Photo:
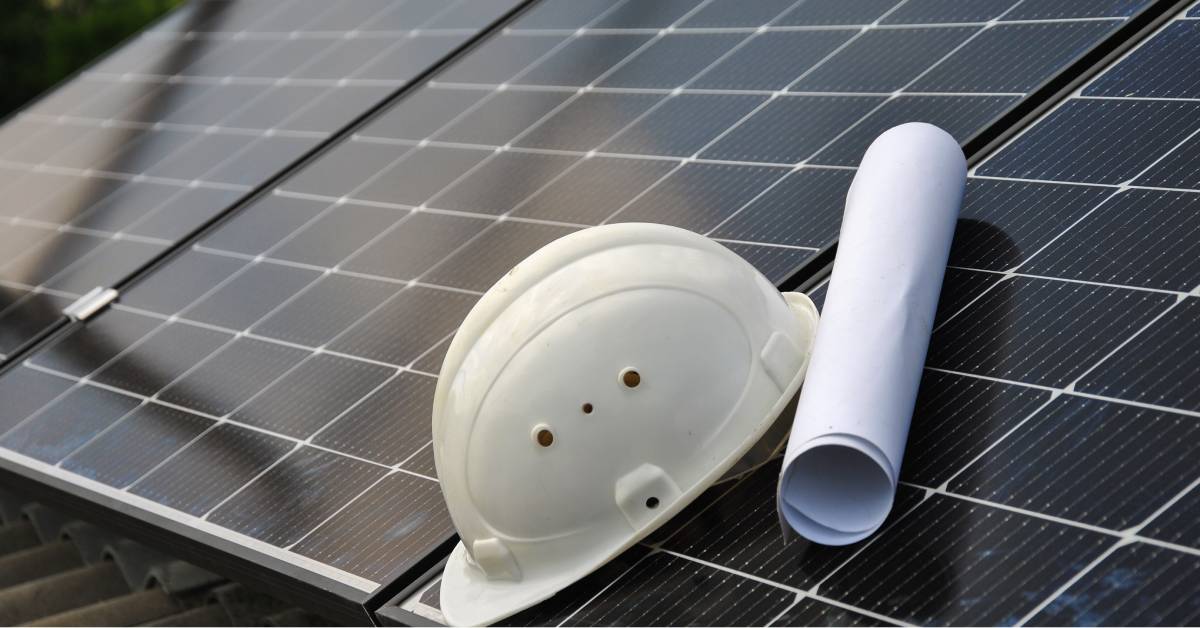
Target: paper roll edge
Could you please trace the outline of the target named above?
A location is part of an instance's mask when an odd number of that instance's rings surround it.
[[[848,545],[864,539],[876,531],[886,519],[893,505],[897,480],[895,468],[881,449],[859,435],[836,433],[815,437],[801,446],[780,474],[778,507],[785,538],[789,538],[792,531],[811,541],[826,545]]]

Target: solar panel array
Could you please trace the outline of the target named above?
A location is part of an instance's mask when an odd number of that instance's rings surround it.
[[[6,199],[0,220],[0,359],[60,319],[62,307],[93,288],[114,286],[382,100],[515,5],[515,0],[355,0],[335,4],[318,0],[244,1],[198,0],[184,7],[0,126],[0,191]]]
[[[737,484],[718,486],[656,538],[550,602],[513,619],[513,625],[794,625],[993,624],[1060,625],[1191,625],[1200,620],[1200,525],[1200,276],[1200,179],[1196,178],[1200,128],[1200,19],[1176,19],[972,171],[902,473],[898,503],[881,534],[842,550],[801,543],[782,546],[773,501],[777,462]],[[404,605],[419,612],[437,608],[436,581]],[[821,303],[826,283],[812,292]]]
[[[749,4],[728,0],[542,0],[509,25],[126,290],[116,306],[0,377],[0,458],[74,484],[103,499],[171,519],[297,568],[303,580],[344,582],[365,593],[402,576],[452,538],[429,448],[430,401],[437,371],[452,333],[483,290],[521,258],[547,242],[586,225],[633,220],[664,222],[706,232],[779,281],[835,238],[843,200],[857,158],[875,133],[914,118],[937,123],[965,141],[1135,14],[1146,2],[1094,3],[787,0]],[[848,551],[780,545],[773,508],[774,468],[712,491],[648,548],[641,548],[521,620],[532,623],[679,622],[858,621],[919,616],[877,606],[884,598],[863,572],[904,574],[882,591],[911,588],[911,602],[928,604],[924,621],[998,622],[1030,604],[1026,593],[1050,595],[1074,567],[1107,551],[1104,525],[1078,538],[1016,506],[1007,511],[943,484],[995,440],[1056,392],[938,371],[924,395],[942,423],[960,421],[971,438],[929,447],[947,458],[924,459],[917,443],[905,472],[924,466],[931,475],[903,488],[893,528],[848,566]],[[981,215],[951,274],[978,291],[996,287],[987,269],[1006,271],[1015,264],[1008,237],[1031,251],[1086,214],[1106,189],[1006,181],[972,186],[968,211]],[[980,539],[1006,547],[1014,538],[1027,540],[995,571],[971,571]],[[892,566],[919,546],[928,578]],[[1031,48],[1040,51],[1035,63],[996,65]],[[944,609],[974,591],[983,602]],[[1135,299],[1126,319],[1155,304]],[[1056,559],[1022,560],[1035,548]],[[1013,410],[1016,418],[992,419],[997,408]],[[975,292],[944,300],[967,306]]]

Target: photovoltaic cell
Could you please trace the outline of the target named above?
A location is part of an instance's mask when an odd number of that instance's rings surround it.
[[[7,432],[0,442],[3,447],[51,464],[57,463],[74,450],[85,444],[100,432],[134,409],[139,404],[135,398],[92,386],[84,386],[75,388],[35,415],[32,420],[21,423]]]
[[[196,364],[223,346],[233,337],[221,332],[186,324],[167,324],[157,328],[145,338],[128,348],[92,375],[92,379],[100,383],[147,396],[153,395],[193,368]],[[93,343],[93,335],[85,331],[76,334],[82,342]]]
[[[1154,187],[1200,189],[1200,175],[1193,166],[1200,157],[1200,142],[1194,137],[1184,143],[1151,167],[1133,182],[1136,184]]]
[[[399,465],[427,446],[430,437],[428,419],[431,415],[433,390],[437,380],[431,376],[410,372],[403,372],[375,390],[321,431],[313,440],[315,444],[374,461],[387,466]]]
[[[785,88],[853,36],[854,30],[833,30],[764,32],[749,38],[690,83],[691,87],[707,89],[750,90],[769,90]]]
[[[346,502],[346,495],[358,495],[387,472],[379,466],[310,447],[301,447],[285,457],[210,513],[209,519],[221,526],[279,546],[291,546],[340,509]]]
[[[917,96],[903,95],[890,100],[871,112],[867,117],[808,160],[809,163],[842,166],[856,166],[860,158],[872,141],[886,130],[909,121],[918,120],[937,125],[961,142],[968,140],[973,134],[1016,102],[1019,98],[1010,96]]]
[[[1195,332],[1197,317],[1200,313],[1200,299],[1188,296],[1155,321],[1152,326],[1119,349],[1109,359],[1082,378],[1078,385],[1080,390],[1132,401],[1148,403],[1158,406],[1195,411],[1200,410],[1200,390],[1194,384],[1194,357],[1200,345],[1200,337]]]
[[[277,379],[231,415],[232,419],[244,424],[263,428],[300,439],[306,439],[347,410],[391,376],[392,368],[321,354],[309,358]]]
[[[701,155],[709,159],[790,164],[801,162],[844,132],[846,128],[860,120],[886,99],[880,97],[858,96],[786,96],[772,100],[705,150]]]
[[[146,403],[125,416],[112,426],[98,435],[63,461],[63,466],[80,475],[123,489],[147,473],[173,453],[201,434],[214,423],[210,420],[190,413],[153,403]]]
[[[654,222],[672,224],[699,232],[706,232],[717,226],[734,211],[768,188],[770,184],[787,173],[785,169],[747,165],[713,164],[687,164],[675,171],[613,217],[611,222]]]
[[[846,194],[853,178],[853,172],[840,169],[810,168],[806,167],[790,173],[765,192],[756,197],[713,231],[713,236],[732,240],[764,242],[816,248],[832,240],[838,232]],[[801,212],[808,218],[804,221],[796,221],[789,218],[789,212]]]
[[[1100,533],[1070,528],[1054,522],[934,494],[887,531],[822,584],[822,595],[914,624],[1012,624],[1071,579],[1117,539]],[[949,600],[963,600],[958,605]]]
[[[1142,531],[1146,536],[1164,541],[1194,548],[1200,549],[1200,492],[1193,488],[1159,516],[1152,520]]]
[[[1063,625],[1068,623],[1106,625],[1182,625],[1195,623],[1200,616],[1200,610],[1188,600],[1194,600],[1194,586],[1189,581],[1200,565],[1200,557],[1141,543],[1136,543],[1118,549],[1110,555],[1093,571],[1067,589],[1062,595],[1032,619],[1029,625],[1036,626]],[[1143,590],[1157,591],[1158,595],[1153,598],[1139,594]]]
[[[293,442],[227,423],[214,428],[174,454],[162,464],[142,478],[130,489],[132,493],[197,517],[204,515],[293,449]]]
[[[344,510],[339,512],[298,543],[294,549],[297,553],[354,573],[360,573],[377,581],[386,581],[410,567],[425,551],[428,546],[439,542],[454,530],[445,508],[443,497],[436,483],[402,472],[393,472],[368,489]],[[410,505],[399,517],[393,506],[398,502]],[[348,540],[346,530],[356,530],[354,537]],[[398,562],[395,557],[406,557]]]
[[[437,139],[450,142],[499,146],[505,145],[517,135],[561,105],[570,95],[566,92],[519,92],[513,91],[497,95],[488,102],[488,106],[456,113],[453,109],[444,112],[445,119],[425,113],[418,114],[422,120],[437,120],[422,127],[407,125],[401,128],[397,134],[384,136],[419,140],[436,134]],[[462,94],[474,95],[470,91],[438,90],[431,89],[420,93],[457,98]],[[363,134],[376,134],[376,125],[371,125]],[[436,133],[441,127],[453,120],[453,124],[443,132]]]
[[[791,85],[792,89],[801,91],[864,92],[889,92],[902,88],[979,31],[975,27],[944,27],[938,28],[885,29],[870,30],[850,42],[829,59]]]
[[[964,309],[1004,279],[1004,275],[999,273],[981,272],[971,269],[948,267],[943,278],[943,295],[939,300],[934,321],[935,328]]]
[[[367,589],[406,574],[451,538],[433,467],[428,420],[433,387],[452,333],[478,296],[515,263],[549,241],[587,225],[633,220],[668,222],[712,235],[778,282],[835,239],[844,195],[863,147],[883,127],[913,120],[937,121],[964,141],[1004,113],[1145,3],[1113,7],[1059,6],[1051,17],[1014,17],[1031,2],[776,2],[540,0],[510,24],[155,269],[110,309],[44,354],[0,379],[0,396],[11,377],[41,381],[45,396],[112,369],[110,385],[144,408],[160,401],[210,427],[175,447],[164,437],[129,469],[105,469],[113,485],[221,530],[236,543],[263,542],[302,571]],[[880,537],[844,550],[782,544],[770,500],[778,466],[765,466],[737,484],[721,484],[654,539],[524,616],[528,623],[762,623],[813,620],[1003,623],[1032,612],[1117,540],[1100,531],[1048,519],[1040,507],[1015,507],[1006,493],[984,498],[953,493],[1019,430],[1036,424],[1055,387],[1102,374],[1096,363],[1134,348],[1127,336],[1171,314],[1177,294],[1021,275],[1020,263],[1048,259],[1113,191],[1107,173],[1093,185],[1011,180],[989,171],[1027,137],[1022,135],[979,171],[968,201],[931,354],[942,366],[926,375],[898,505]],[[159,91],[173,84],[161,80],[192,66],[220,68],[226,57],[243,60],[228,84],[183,80],[188,101],[167,103],[179,126],[134,128],[120,151],[140,167],[170,169],[211,159],[218,141],[270,159],[253,130],[273,118],[252,106],[210,124],[246,124],[200,144],[187,102],[339,102],[340,89],[399,86],[386,59],[407,54],[388,37],[419,27],[434,51],[452,34],[432,31],[471,20],[435,2],[388,5],[363,26],[347,26],[364,7],[283,15],[256,39],[218,28],[193,37],[154,36],[112,59]],[[0,169],[0,186],[16,186],[48,216],[68,174]],[[172,178],[139,182],[146,214],[155,214],[173,189],[244,195],[231,160],[219,187],[180,185]],[[64,111],[0,133],[18,143],[5,155],[46,147],[35,135],[69,140],[56,116],[71,114],[70,101],[49,99]],[[1187,136],[1189,124],[1170,121],[1137,139],[1160,148],[1136,149],[1122,168],[1131,170]],[[1049,316],[1076,316],[1028,345],[1029,357],[1012,358],[1010,341]],[[234,45],[145,69],[176,38],[199,51],[209,39]],[[1007,51],[1039,49],[1037,63],[990,74],[994,82],[977,82]],[[1130,126],[1124,120],[1071,126],[1050,147]],[[277,125],[293,141],[323,141],[317,118],[292,126],[307,109]],[[135,423],[128,417],[86,431],[97,452]],[[864,588],[875,571],[907,575],[884,594]],[[103,75],[85,77],[106,84],[106,112],[131,86]],[[32,402],[0,415],[5,423],[39,424]],[[1076,156],[1038,166],[1067,176],[1086,166]],[[61,472],[87,471],[87,444],[61,454],[79,459]],[[268,70],[306,78],[282,85],[251,75]],[[379,37],[342,37],[340,29],[381,28]],[[70,342],[91,357],[68,371]],[[955,353],[958,337],[992,358]],[[1069,342],[1081,329],[1102,336],[1098,344]],[[131,234],[152,219],[121,214]],[[42,403],[49,417],[69,407],[62,399]],[[1156,108],[1164,115],[1189,112],[1188,102]],[[338,36],[308,35],[308,19]],[[749,535],[738,542],[720,535],[736,529]],[[1041,21],[986,26],[990,19]],[[405,10],[418,25],[400,27]],[[1029,172],[1014,156],[1008,169]],[[41,159],[69,158],[55,149]]]
[[[758,581],[748,580],[721,570],[664,553],[655,553],[639,562],[592,603],[568,619],[563,625],[581,626],[594,625],[659,625],[676,621],[724,626],[750,625],[783,612],[791,605],[795,596],[793,592]],[[640,602],[632,605],[626,601],[635,596]]]
[[[1004,16],[1008,20],[1051,20],[1058,19],[1130,17],[1146,4],[1134,0],[1025,0]]]
[[[940,64],[912,86],[913,90],[935,92],[1024,92],[1034,89],[1066,59],[1075,58],[1087,51],[1095,41],[1118,26],[1120,22],[1102,21],[1085,21],[1081,22],[1001,24],[988,29],[958,50],[949,60]],[[991,71],[981,73],[980,68],[991,65]],[[1037,50],[1037,55],[1029,55],[1030,50]]]
[[[1060,397],[1023,424],[1019,431],[989,450],[949,483],[952,491],[1120,531],[1145,521],[1193,481],[1195,453],[1200,444],[1195,432],[1200,426],[1190,421],[1180,421],[1177,414],[1077,397]]]
[[[1035,257],[1024,267],[1032,274],[1185,292],[1200,284],[1200,259],[1196,258],[1194,240],[1187,236],[1200,232],[1200,195],[1187,192],[1171,192],[1155,190],[1129,190],[1118,194],[1090,213],[1042,254]]]
[[[1190,101],[1075,98],[1065,103],[1039,124],[1037,133],[1024,134],[977,171],[981,175],[1016,178],[1108,184],[1118,184],[1132,180],[1200,128],[1200,103]],[[1106,149],[1115,145],[1123,146],[1120,155]]]
[[[805,597],[768,625],[776,626],[891,626],[896,624],[882,621],[870,616],[838,606],[810,597]]]
[[[4,408],[3,421],[0,425],[6,431],[14,427],[46,405],[71,389],[72,382],[28,367],[21,367],[6,373],[4,378],[0,378],[0,397]]]
[[[755,95],[688,94],[671,98],[627,128],[601,147],[605,152],[691,157],[711,142],[717,135],[737,122],[765,101],[766,97]]]
[[[590,225],[595,225],[604,221],[672,171],[676,165],[669,161],[598,157],[583,159],[515,208],[514,216]]]
[[[923,486],[940,486],[987,450],[991,445],[1051,400],[1051,392],[938,371],[928,371],[923,378],[910,431],[908,449],[902,469],[902,479]]]
[[[775,462],[722,495],[717,501],[663,542],[664,549],[797,589],[808,589],[828,576],[861,546],[847,547],[820,546],[801,540],[784,543],[775,515],[775,495],[779,464]],[[903,488],[893,513],[897,516],[916,506],[921,496],[917,491]],[[760,618],[755,624],[766,623]]]
[[[911,24],[916,23],[948,23],[988,21],[999,16],[1016,3],[1012,0],[909,0],[887,16],[881,23]]]
[[[433,445],[429,444],[400,464],[400,468],[404,470],[409,471],[417,475],[435,480],[437,479],[436,464],[435,457],[433,451]]]
[[[158,394],[165,401],[196,409],[213,416],[223,416],[235,410],[276,379],[301,362],[305,354],[302,350],[293,347],[265,342],[250,338],[238,338],[226,344],[208,359],[201,362]]]
[[[1163,294],[1052,280],[1019,277],[1000,282],[935,331],[927,359],[927,366],[1046,386],[1065,387],[1172,304],[1175,298]],[[991,346],[979,345],[978,338],[1006,339]],[[1087,344],[1077,340],[1082,336],[1089,338]]]
[[[1111,189],[1103,187],[983,178],[968,179],[950,258],[950,265],[994,271],[1004,271],[1015,267],[1049,243],[1055,236],[1112,197]]]
[[[895,7],[895,3],[888,0],[864,0],[851,5],[835,0],[815,0],[795,4],[775,22],[781,25],[808,26],[848,25],[871,24]]]

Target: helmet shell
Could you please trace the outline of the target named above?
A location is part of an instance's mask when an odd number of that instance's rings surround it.
[[[585,229],[548,244],[509,272],[481,298],[458,331],[445,358],[435,394],[433,420],[435,462],[448,509],[461,538],[445,568],[440,599],[448,621],[457,624],[488,624],[539,602],[607,562],[664,523],[728,470],[766,431],[800,387],[817,320],[816,307],[802,294],[781,295],[756,269],[722,245],[697,234],[669,226],[631,223]]]

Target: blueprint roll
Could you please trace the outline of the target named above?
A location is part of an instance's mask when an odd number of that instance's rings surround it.
[[[864,539],[880,527],[891,508],[965,182],[966,163],[959,145],[947,132],[926,123],[909,123],[890,129],[877,138],[867,150],[848,193],[837,255],[780,477],[777,504],[786,535],[789,528],[812,542],[840,546]]]

